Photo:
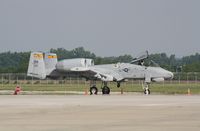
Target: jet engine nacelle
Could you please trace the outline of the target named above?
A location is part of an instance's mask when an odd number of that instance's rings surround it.
[[[160,82],[164,81],[164,78],[153,78],[152,81],[155,82]]]
[[[60,61],[56,64],[56,68],[57,70],[66,71],[71,71],[72,68],[77,67],[87,67],[92,66],[94,65],[94,61],[91,59],[80,58],[77,58],[73,59],[67,59]]]

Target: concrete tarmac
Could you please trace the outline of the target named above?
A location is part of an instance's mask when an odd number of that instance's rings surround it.
[[[52,95],[19,95],[15,96],[9,95],[0,95],[0,131],[162,131],[200,131],[200,96],[169,95],[151,95],[147,96],[143,95],[111,95],[105,96],[99,95],[95,96],[73,95],[60,96]]]

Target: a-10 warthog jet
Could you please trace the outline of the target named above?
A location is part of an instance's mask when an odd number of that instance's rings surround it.
[[[33,77],[35,77],[41,79],[50,78],[54,79],[63,78],[70,76],[78,76],[86,78],[86,80],[91,80],[90,92],[91,96],[93,94],[97,94],[98,90],[95,84],[96,80],[101,80],[103,84],[102,85],[102,94],[108,94],[110,93],[110,89],[107,84],[108,82],[112,81],[117,82],[117,87],[120,87],[120,83],[125,81],[129,79],[139,79],[144,81],[143,87],[145,95],[146,94],[150,94],[149,86],[150,82],[158,82],[163,81],[166,79],[172,79],[173,77],[173,73],[164,69],[160,67],[146,66],[143,65],[143,61],[148,57],[148,52],[145,52],[145,54],[134,59],[132,62],[128,63],[105,64],[101,65],[94,65],[94,61],[91,59],[84,58],[66,59],[59,61],[57,59],[57,55],[53,53],[31,52],[29,63],[27,75]],[[133,64],[137,62],[139,64]]]

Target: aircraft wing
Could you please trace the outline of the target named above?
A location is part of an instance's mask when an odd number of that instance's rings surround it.
[[[120,81],[124,79],[120,74],[115,71],[110,69],[104,68],[100,67],[102,68],[100,68],[94,67],[90,68],[90,71],[94,73],[97,73],[93,76],[100,79],[103,81]]]
[[[86,67],[88,68],[82,67],[76,67],[71,69],[71,71],[80,72],[86,72],[90,74],[90,76],[94,77],[95,78],[101,79],[103,81],[120,81],[124,79],[120,74],[115,71],[114,70],[101,67],[97,67],[93,66],[94,67]]]

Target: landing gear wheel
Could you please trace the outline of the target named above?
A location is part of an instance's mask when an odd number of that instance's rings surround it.
[[[106,86],[105,85],[102,89],[102,94],[110,94],[110,88]]]
[[[95,86],[91,87],[90,88],[90,95],[95,95],[93,94],[97,95],[98,91],[97,87]]]
[[[117,82],[117,86],[119,89],[120,85],[120,82]]]
[[[145,95],[149,95],[150,94],[150,90],[149,89],[145,89],[144,92]]]

